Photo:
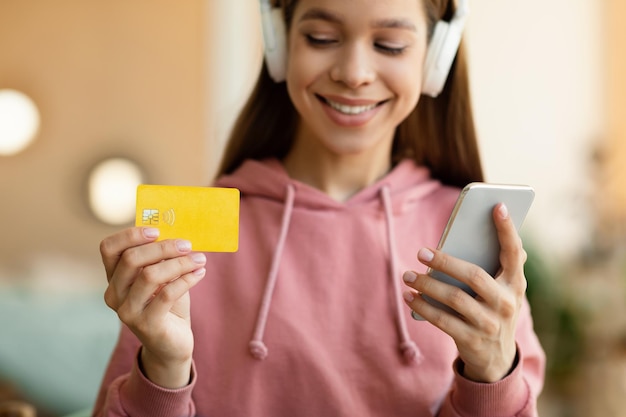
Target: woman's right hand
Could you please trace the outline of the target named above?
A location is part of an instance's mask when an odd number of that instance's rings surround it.
[[[117,313],[120,319],[138,338],[142,344],[141,363],[144,374],[154,383],[165,388],[181,388],[189,383],[194,341],[190,323],[190,303],[189,290],[205,276],[205,254],[192,252],[190,242],[183,240],[165,240],[157,242],[159,229],[132,227],[105,238],[100,245],[100,251],[107,275],[108,285],[104,296],[106,304]]]

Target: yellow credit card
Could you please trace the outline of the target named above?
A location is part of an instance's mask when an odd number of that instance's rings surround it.
[[[240,193],[238,189],[230,188],[154,185],[139,185],[137,189],[136,216],[135,226],[152,227],[160,229],[159,240],[170,239],[183,239],[191,241],[193,251],[210,252],[234,252],[238,251],[239,231],[239,213]]]

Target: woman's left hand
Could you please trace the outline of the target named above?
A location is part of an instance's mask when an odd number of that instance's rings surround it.
[[[505,206],[500,204],[494,208],[493,216],[501,248],[500,253],[501,269],[495,279],[478,266],[447,255],[436,250],[422,249],[418,252],[418,258],[424,265],[445,273],[470,286],[478,296],[473,297],[457,287],[438,281],[426,275],[408,271],[404,275],[404,281],[413,289],[404,294],[407,304],[419,315],[452,337],[457,345],[460,358],[464,363],[463,373],[466,378],[480,382],[495,382],[506,376],[514,364],[516,353],[516,342],[515,337],[517,321],[526,290],[526,281],[523,269],[527,256],[519,236]],[[459,315],[449,313],[430,304],[421,297],[420,293],[428,296],[447,305],[456,311]]]

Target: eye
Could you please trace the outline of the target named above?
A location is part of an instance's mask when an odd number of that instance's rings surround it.
[[[311,45],[320,47],[329,46],[337,42],[335,39],[326,37],[316,36],[310,34],[306,34],[308,35],[305,35],[307,42]]]
[[[385,54],[390,55],[399,55],[403,53],[405,51],[406,47],[394,47],[390,46],[380,43],[375,43],[374,45],[376,49]]]

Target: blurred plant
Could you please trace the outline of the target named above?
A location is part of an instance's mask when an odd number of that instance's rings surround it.
[[[525,247],[528,257],[525,267],[525,273],[528,283],[527,296],[531,306],[535,329],[547,356],[546,379],[561,384],[567,382],[576,371],[579,361],[584,353],[584,335],[582,325],[582,313],[569,299],[568,295],[562,291],[559,285],[559,276],[553,271],[558,268],[550,267],[530,239],[525,239]]]

